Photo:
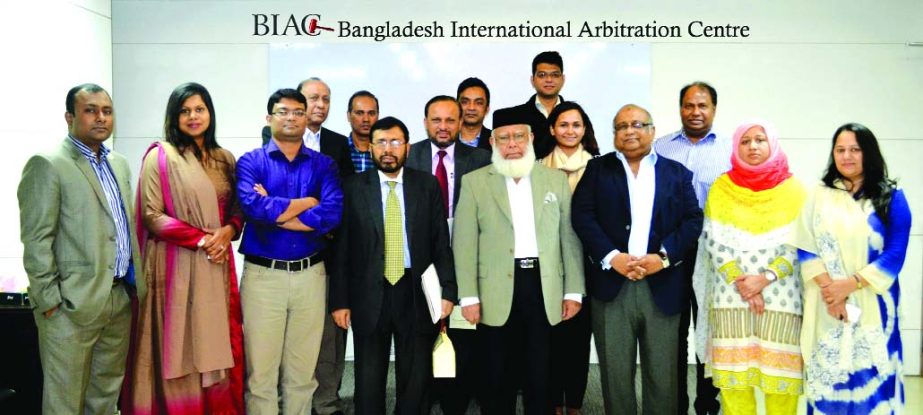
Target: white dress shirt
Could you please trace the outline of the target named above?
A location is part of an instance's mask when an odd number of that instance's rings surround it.
[[[628,243],[628,254],[635,256],[642,256],[647,254],[656,186],[655,167],[657,155],[653,148],[648,155],[643,157],[640,161],[637,176],[632,171],[626,158],[620,153],[616,151],[616,156],[621,162],[626,173],[631,215],[631,225]],[[615,249],[605,256],[601,262],[602,269],[607,270],[611,268],[611,259],[621,251]]]
[[[387,176],[379,170],[378,173],[380,181],[381,191],[381,206],[384,219],[386,216],[386,208],[387,198],[390,191],[390,188],[387,182],[393,181],[397,182],[395,189],[400,206],[401,219],[403,238],[404,269],[411,267],[411,263],[406,223],[406,206],[404,198],[403,185],[403,167],[399,172],[397,178],[391,178]]]
[[[431,166],[431,172],[435,177],[439,158],[438,151],[442,150],[447,153],[443,160],[443,163],[447,173],[448,189],[448,208],[447,217],[454,217],[454,190],[455,186],[454,179],[454,173],[455,162],[454,158],[455,142],[443,149],[437,146],[431,142],[432,159]]]
[[[512,178],[507,177],[505,180],[512,217],[514,232],[514,258],[520,258],[539,257],[531,181],[529,175],[519,179],[518,183]],[[465,297],[459,300],[462,307],[479,303],[479,297]],[[568,293],[564,295],[564,299],[582,303],[582,295],[578,293]]]
[[[319,128],[317,132],[313,132],[310,128],[306,128],[303,138],[304,143],[306,147],[318,152],[320,152],[320,139],[321,129]]]

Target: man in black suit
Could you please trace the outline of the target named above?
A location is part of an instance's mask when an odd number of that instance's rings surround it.
[[[557,51],[547,51],[536,55],[532,62],[531,83],[536,92],[525,103],[512,108],[519,113],[518,117],[527,120],[534,136],[533,145],[535,153],[537,159],[541,159],[550,154],[556,143],[550,132],[547,122],[547,117],[556,106],[565,100],[559,95],[565,81],[563,59]]]
[[[319,78],[313,77],[300,82],[296,89],[307,98],[307,107],[306,111],[308,119],[304,137],[305,146],[313,150],[318,151],[330,157],[336,162],[341,178],[351,175],[355,172],[350,158],[350,151],[347,141],[347,137],[321,126],[329,115],[331,92],[329,86]],[[265,126],[262,131],[262,141],[264,146],[271,138],[269,126]]]
[[[481,80],[475,77],[470,77],[461,82],[457,89],[457,99],[462,108],[462,124],[459,135],[459,141],[470,146],[481,148],[491,152],[490,139],[492,130],[484,126],[483,122],[489,110],[490,100],[490,92],[486,84]]]
[[[308,119],[303,139],[305,146],[326,155],[335,161],[341,179],[354,174],[346,137],[331,130],[322,127],[329,113],[331,92],[329,86],[319,78],[313,77],[300,82],[297,88],[307,99],[306,115]],[[338,328],[329,316],[325,319],[319,357],[315,370],[318,386],[314,393],[312,403],[314,413],[321,415],[343,415],[344,403],[338,395],[345,367],[346,330]],[[270,127],[266,126],[262,131],[264,146],[271,137]]]
[[[701,231],[703,218],[691,182],[691,172],[677,162],[657,155],[651,147],[655,131],[649,112],[635,105],[626,105],[619,110],[614,121],[616,151],[590,161],[574,193],[572,205],[572,224],[593,266],[586,266],[588,292],[591,296],[593,332],[600,361],[601,382],[606,413],[635,414],[637,410],[634,386],[635,360],[640,345],[643,405],[643,413],[672,414],[678,412],[677,369],[680,313],[688,306],[689,275],[683,263],[694,258],[696,241]]]
[[[441,318],[448,316],[457,297],[453,258],[449,244],[448,229],[439,185],[430,173],[403,168],[409,149],[407,127],[397,118],[385,117],[371,127],[371,152],[375,168],[345,179],[343,222],[335,237],[335,265],[331,281],[331,312],[336,323],[343,328],[353,327],[354,339],[356,388],[354,397],[356,414],[384,414],[386,383],[392,337],[395,345],[397,392],[395,414],[428,414],[428,390],[432,375],[432,351],[438,328],[432,321],[422,286],[422,274],[433,263],[442,289]]]
[[[491,156],[487,150],[458,144],[458,134],[461,123],[461,107],[458,101],[449,96],[441,95],[428,100],[424,110],[424,125],[429,139],[411,145],[407,166],[414,169],[433,173],[443,192],[444,205],[447,209],[449,217],[453,217],[461,189],[462,176],[469,172],[490,164]],[[444,414],[464,414],[477,389],[478,375],[477,367],[480,361],[476,353],[477,348],[474,330],[454,327],[448,322],[448,334],[455,347],[456,355],[456,379],[434,379],[433,398],[440,401]],[[461,321],[460,311],[456,310],[457,318],[452,320]],[[481,141],[488,142],[490,137],[489,133]]]

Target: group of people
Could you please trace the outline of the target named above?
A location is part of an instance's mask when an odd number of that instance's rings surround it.
[[[612,119],[614,152],[600,156],[594,126],[578,103],[563,100],[564,64],[558,52],[542,52],[533,59],[530,78],[536,93],[521,105],[494,111],[492,130],[484,126],[491,94],[483,80],[468,77],[453,96],[439,95],[426,102],[423,122],[428,138],[411,145],[407,125],[393,117],[379,117],[379,100],[369,91],[354,92],[346,109],[352,132],[346,137],[323,127],[330,110],[330,86],[315,77],[269,97],[262,145],[237,159],[216,142],[216,111],[207,88],[193,82],[177,86],[167,101],[163,138],[145,151],[134,202],[127,161],[104,144],[114,128],[114,107],[107,91],[94,84],[77,85],[66,94],[67,137],[58,149],[32,157],[25,166],[18,192],[25,267],[38,330],[44,380],[43,413],[142,414],[343,413],[349,406],[338,396],[344,368],[347,329],[353,329],[355,371],[354,412],[383,415],[392,340],[396,378],[396,414],[426,414],[437,404],[445,414],[465,414],[473,404],[486,414],[514,414],[520,389],[525,414],[580,414],[587,386],[591,334],[596,340],[605,413],[685,414],[689,409],[686,332],[694,321],[698,359],[694,406],[697,413],[756,414],[755,389],[763,391],[767,414],[796,414],[799,396],[806,395],[810,413],[899,413],[903,407],[898,277],[907,248],[911,217],[905,196],[889,176],[875,135],[861,124],[849,123],[836,130],[821,184],[808,190],[791,174],[774,126],[759,119],[741,124],[730,138],[712,130],[718,92],[704,81],[688,84],[678,94],[682,129],[656,139],[654,120],[644,107],[628,103]],[[433,344],[444,329],[455,348],[456,377],[433,379]],[[442,292],[435,324],[422,281],[428,268],[434,269]],[[641,355],[641,404],[635,397],[636,355]],[[231,243],[239,238],[244,264],[236,266]]]

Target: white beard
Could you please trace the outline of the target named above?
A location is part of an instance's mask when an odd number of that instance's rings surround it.
[[[529,175],[535,164],[536,160],[532,143],[530,142],[526,148],[525,152],[521,158],[508,160],[503,158],[498,147],[494,145],[492,153],[492,162],[495,169],[503,176],[513,178],[521,178]]]

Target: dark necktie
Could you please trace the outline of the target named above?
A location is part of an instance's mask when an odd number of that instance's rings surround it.
[[[446,168],[443,161],[447,153],[443,150],[439,150],[437,153],[439,160],[436,167],[435,175],[442,191],[442,197],[446,216],[449,217],[449,213],[448,176]]]

